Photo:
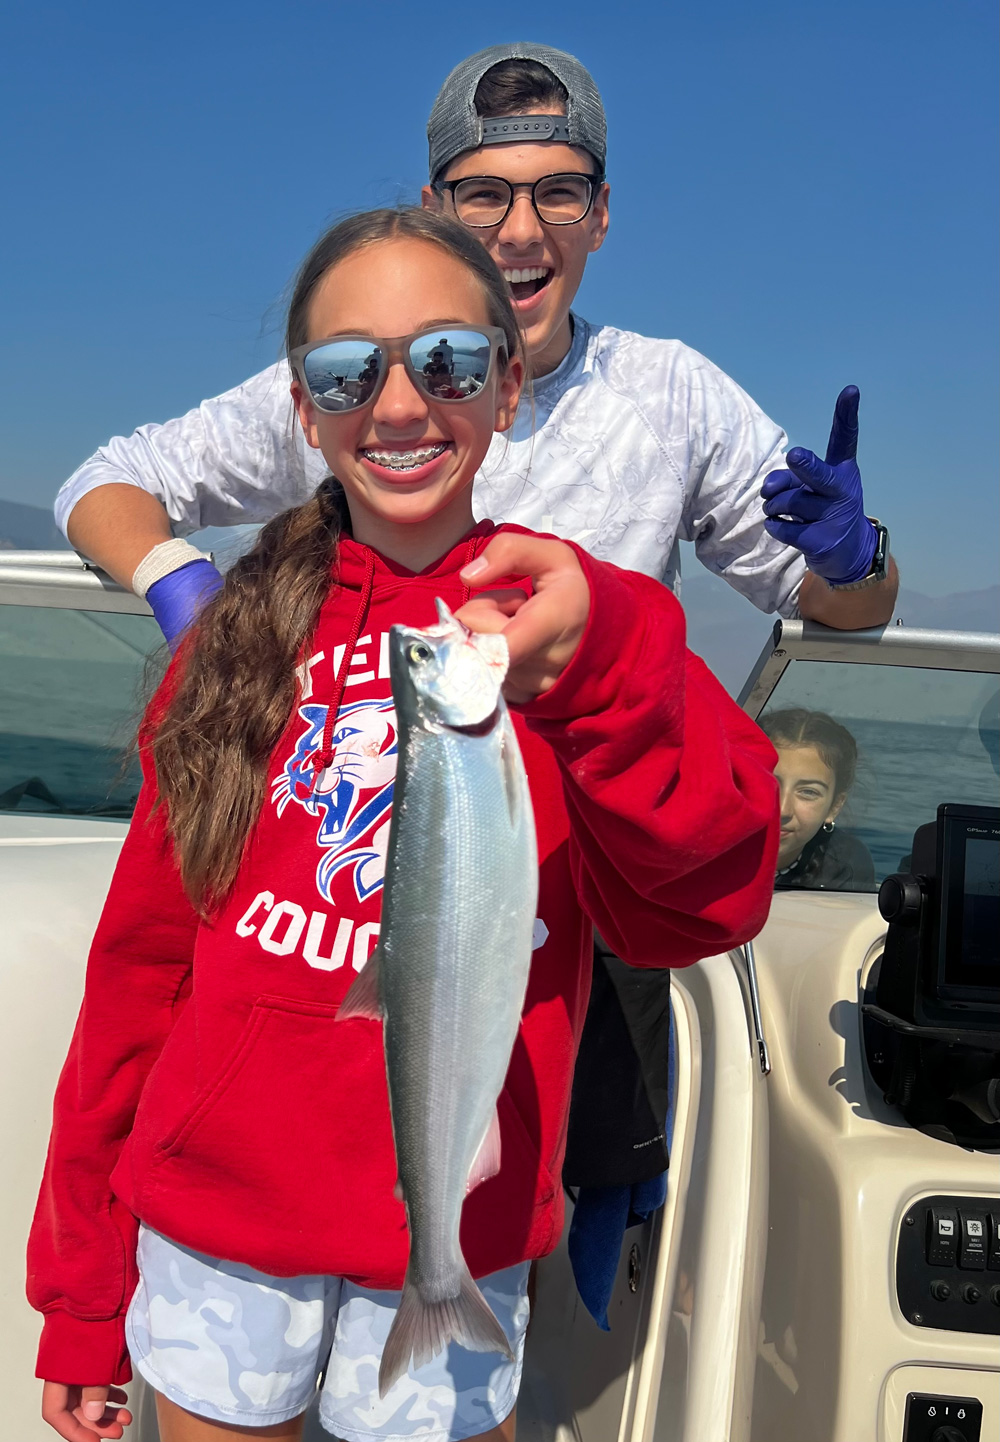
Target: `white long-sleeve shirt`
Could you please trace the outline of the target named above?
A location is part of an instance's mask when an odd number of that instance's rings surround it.
[[[648,574],[679,590],[679,540],[693,541],[698,558],[764,612],[797,616],[797,596],[806,568],[801,552],[775,542],[765,531],[760,487],[768,472],[782,466],[787,437],[736,383],[711,362],[679,341],[653,339],[575,318],[571,351],[555,371],[537,381],[522,403],[512,432],[495,437],[473,488],[476,517],[508,521],[575,540],[599,558]],[[55,518],[64,532],[70,511],[83,494],[105,483],[133,484],[159,497],[178,536],[207,527],[262,522],[309,497],[328,471],[321,454],[307,446],[290,403],[288,366],[283,361],[172,421],[142,426],[129,437],[114,437],[66,480],[55,501]]]

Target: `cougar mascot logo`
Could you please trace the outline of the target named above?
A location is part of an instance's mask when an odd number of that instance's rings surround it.
[[[332,739],[333,761],[317,776],[311,759],[320,749],[328,708],[322,705],[303,705],[298,713],[307,726],[273,785],[272,796],[279,818],[291,801],[303,807],[308,814],[320,818],[316,841],[322,850],[316,877],[319,894],[330,903],[334,876],[349,867],[358,900],[363,900],[383,886],[390,813],[398,750],[394,710],[391,700],[382,702],[362,701],[341,707]]]

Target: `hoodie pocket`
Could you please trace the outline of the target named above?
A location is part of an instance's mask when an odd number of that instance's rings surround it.
[[[175,1124],[155,1145],[160,1160],[167,1160],[182,1150],[196,1131],[208,1120],[224,1098],[238,1088],[240,1077],[256,1053],[267,1043],[266,1050],[280,1054],[279,1038],[287,1022],[295,1018],[333,1021],[338,1005],[265,996],[258,999],[234,1044],[215,1073]],[[280,1086],[280,1078],[275,1077],[275,1085]]]

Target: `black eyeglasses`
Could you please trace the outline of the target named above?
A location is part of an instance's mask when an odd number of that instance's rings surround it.
[[[457,219],[470,228],[491,228],[502,224],[512,209],[517,191],[529,191],[532,205],[539,220],[548,225],[569,225],[581,222],[590,211],[598,188],[603,181],[603,175],[568,172],[544,176],[533,183],[513,183],[499,177],[477,176],[435,183],[434,190],[451,194]]]
[[[331,413],[350,411],[372,403],[384,385],[390,365],[401,361],[414,384],[435,401],[460,402],[474,398],[484,389],[497,356],[506,365],[508,350],[505,332],[496,326],[441,325],[403,337],[390,339],[348,334],[326,338],[294,348],[289,354],[289,363],[319,410]]]

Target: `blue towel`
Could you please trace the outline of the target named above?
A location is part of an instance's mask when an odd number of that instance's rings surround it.
[[[578,1291],[587,1309],[602,1330],[609,1331],[608,1310],[617,1273],[625,1231],[628,1227],[642,1223],[664,1204],[667,1187],[667,1173],[633,1185],[580,1188],[568,1237],[568,1251]],[[676,1086],[676,1032],[671,1005],[668,1070],[669,1105],[665,1128],[668,1151],[672,1143]]]

